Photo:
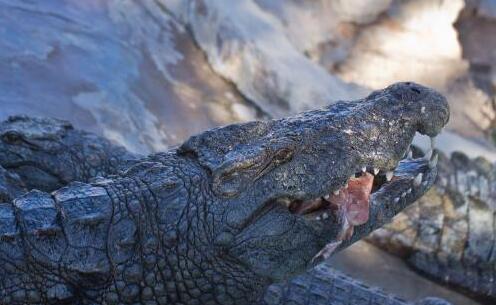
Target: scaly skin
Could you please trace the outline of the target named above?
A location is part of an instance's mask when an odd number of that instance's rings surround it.
[[[435,91],[410,83],[401,83],[376,92],[358,102],[340,103],[321,110],[311,111],[292,118],[234,125],[208,131],[193,137],[176,150],[152,156],[116,176],[90,184],[74,183],[51,194],[33,191],[0,208],[0,301],[7,304],[252,304],[261,298],[269,283],[284,280],[307,269],[317,252],[328,243],[338,240],[343,219],[335,214],[325,220],[290,213],[280,200],[307,200],[321,197],[337,189],[364,166],[392,170],[404,156],[416,131],[432,136],[436,135],[447,122],[449,115],[446,100]],[[356,240],[379,226],[422,195],[433,183],[437,169],[428,166],[428,159],[400,163],[395,172],[396,178],[371,195],[371,217],[368,223],[356,228],[352,241]],[[413,179],[422,172],[424,178],[421,184],[413,185]],[[406,196],[400,197],[407,189],[412,189]]]
[[[23,194],[26,190],[22,181],[19,176],[6,170],[0,165],[0,203],[4,202],[8,202]]]
[[[494,179],[496,170],[492,164],[483,158],[471,159],[461,153],[454,153],[450,159],[440,154],[439,173],[435,186],[416,203],[397,216],[392,223],[374,232],[370,239],[373,243],[391,252],[402,256],[416,269],[440,282],[460,287],[474,295],[494,301],[496,297],[496,187]]]
[[[125,168],[133,164],[140,156],[130,153],[122,147],[113,144],[108,140],[90,133],[74,129],[70,123],[62,120],[47,118],[35,118],[23,116],[14,116],[0,123],[0,165],[13,174],[18,174],[24,182],[28,189],[36,189],[49,192],[57,189],[72,181],[86,182],[97,176],[106,176],[118,173],[120,169]]]
[[[282,283],[272,285],[268,288],[266,293],[262,302],[263,305],[284,305],[288,304],[297,305],[331,305],[335,304],[344,305],[404,305],[411,304],[404,300],[390,295],[376,288],[371,288],[358,281],[351,278],[332,268],[328,262],[324,262],[305,274],[301,275]],[[447,302],[437,298],[426,298],[415,304],[422,305],[451,305]]]

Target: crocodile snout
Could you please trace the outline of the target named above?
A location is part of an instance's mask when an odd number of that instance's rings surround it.
[[[412,116],[412,120],[418,122],[418,132],[432,137],[437,135],[447,123],[449,119],[449,106],[446,98],[435,90],[418,84],[413,82],[400,82],[402,83],[397,83],[387,88],[391,93],[395,97],[399,100],[406,103],[408,108],[411,110],[408,114]]]

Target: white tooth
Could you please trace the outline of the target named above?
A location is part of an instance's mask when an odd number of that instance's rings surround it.
[[[409,150],[407,157],[409,159],[413,159],[413,155],[411,150]]]
[[[362,173],[363,172],[366,172],[366,167],[365,166],[361,168]]]
[[[426,160],[430,160],[432,156],[433,152],[432,149],[429,149],[425,155],[424,158]]]
[[[281,199],[281,203],[282,203],[287,207],[289,207],[291,203],[291,201],[285,198],[283,199]]]
[[[402,198],[406,197],[407,193],[405,192],[404,191],[401,195]]]
[[[421,113],[425,113],[425,106],[422,106],[421,109]]]
[[[430,137],[430,142],[432,150],[433,149],[435,148],[436,138],[437,137]]]
[[[316,220],[321,220],[321,218],[322,217],[318,216],[317,215]]]
[[[429,161],[429,168],[433,168],[437,166],[438,160],[438,155],[437,153],[431,158],[433,159]]]
[[[409,194],[413,191],[412,190],[410,187],[407,191],[408,195]]]
[[[347,181],[343,187],[345,188],[348,188],[348,183]]]
[[[391,180],[393,176],[393,172],[391,171],[390,171],[386,173],[386,177],[387,181],[391,181]]]
[[[400,199],[401,198],[398,197],[394,198],[394,203],[398,203]]]
[[[425,186],[423,187],[427,186],[428,182],[429,181],[423,181],[422,184],[422,186]]]
[[[327,199],[325,200],[329,199],[330,195],[329,197],[329,194],[328,194],[324,196],[324,199]]]
[[[413,183],[416,187],[420,186],[420,185],[422,181],[423,174],[421,173],[419,173],[414,179]]]
[[[322,219],[326,219],[330,216],[326,213],[328,212],[324,212],[322,216]]]
[[[336,190],[334,191],[333,192],[334,195],[339,195],[339,190]]]
[[[379,173],[379,169],[375,168],[373,170],[374,175],[377,175]]]

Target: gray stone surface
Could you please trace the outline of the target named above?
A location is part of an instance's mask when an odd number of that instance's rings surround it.
[[[2,0],[0,4],[0,89],[0,119],[5,119],[8,115],[21,114],[50,116],[71,120],[76,127],[95,132],[119,143],[136,152],[147,152],[164,150],[170,145],[177,144],[193,133],[230,122],[257,118],[256,111],[239,95],[233,86],[214,73],[186,29],[164,10],[158,1],[57,1],[53,0],[29,2]]]

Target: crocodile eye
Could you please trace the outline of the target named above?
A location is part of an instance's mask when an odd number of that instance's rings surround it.
[[[293,152],[289,149],[282,149],[278,151],[277,151],[273,159],[276,163],[280,163],[288,161],[290,159],[291,159]]]
[[[2,139],[6,142],[12,144],[18,143],[21,139],[21,135],[20,135],[17,133],[12,131],[8,131],[2,135]]]

